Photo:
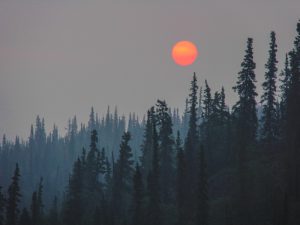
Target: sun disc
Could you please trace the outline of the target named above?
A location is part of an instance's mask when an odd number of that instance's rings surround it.
[[[198,55],[198,51],[197,48],[195,44],[189,41],[179,41],[181,42],[177,42],[173,47],[172,52],[172,57],[176,64],[180,65],[181,66],[186,66],[190,65],[194,63]]]

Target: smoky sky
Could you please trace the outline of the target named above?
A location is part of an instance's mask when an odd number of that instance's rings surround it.
[[[69,118],[76,115],[80,122],[86,122],[92,105],[102,116],[110,104],[112,111],[117,105],[119,113],[127,116],[132,111],[142,116],[158,98],[165,99],[170,107],[179,107],[182,112],[193,72],[197,73],[200,86],[206,78],[213,91],[218,91],[224,84],[228,104],[232,105],[238,97],[232,90],[243,58],[247,37],[254,37],[254,59],[257,65],[256,73],[258,86],[262,84],[268,52],[269,34],[273,29],[277,35],[279,68],[281,68],[286,52],[291,49],[296,32],[296,24],[300,16],[300,0],[188,0],[183,1],[175,0],[83,0],[0,0],[0,135],[5,133],[12,139],[16,134],[26,139],[29,132],[30,124],[34,122],[37,115],[45,117],[47,129],[51,129],[55,122],[63,133]],[[183,67],[176,66],[170,56],[172,45],[181,40],[189,40],[194,42],[199,50],[199,58],[193,66]],[[259,86],[257,92],[262,93]]]

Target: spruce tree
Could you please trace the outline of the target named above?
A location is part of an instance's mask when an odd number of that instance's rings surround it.
[[[239,96],[238,102],[234,105],[233,110],[233,114],[235,118],[236,146],[236,163],[237,167],[236,206],[238,210],[238,220],[240,223],[244,223],[248,222],[247,217],[248,216],[247,197],[248,197],[246,189],[248,177],[248,173],[245,164],[248,156],[249,148],[251,144],[255,143],[256,136],[256,132],[258,124],[256,110],[256,102],[255,97],[257,96],[255,82],[256,82],[254,68],[255,70],[256,65],[253,60],[253,39],[248,37],[247,43],[247,47],[245,53],[244,59],[241,65],[242,69],[239,73],[238,80],[236,86],[233,88],[235,92],[237,92]]]
[[[204,150],[203,146],[201,146],[200,149],[199,175],[198,192],[198,199],[197,224],[202,225],[207,225],[208,223],[209,208],[208,201],[208,185],[207,168]]]
[[[239,94],[239,98],[238,102],[234,105],[233,109],[237,122],[237,129],[239,144],[239,148],[244,149],[249,143],[253,143],[255,141],[257,128],[258,124],[256,110],[256,101],[255,99],[257,95],[256,90],[255,81],[256,83],[255,72],[256,65],[253,59],[253,39],[248,37],[247,44],[247,50],[246,48],[244,59],[241,65],[242,68],[238,75],[238,80],[235,87],[232,89]]]
[[[106,191],[107,196],[111,197],[112,180],[112,170],[111,165],[108,158],[106,156],[105,165],[105,174],[104,176]]]
[[[267,63],[265,66],[267,70],[265,74],[265,80],[262,85],[264,92],[261,99],[262,107],[263,107],[262,112],[262,126],[261,137],[263,141],[269,148],[273,146],[269,146],[278,138],[278,127],[277,122],[278,124],[276,113],[277,115],[276,106],[276,92],[277,66],[277,62],[278,62],[276,58],[277,48],[275,32],[273,30],[270,35],[270,39],[271,39],[270,43],[269,58]]]
[[[212,113],[212,109],[213,101],[211,94],[211,90],[207,82],[207,80],[205,80],[204,98],[203,101],[204,118],[206,121],[209,120],[210,117]]]
[[[175,172],[174,163],[174,150],[173,152],[174,145],[172,125],[172,119],[168,111],[167,105],[165,101],[157,100],[157,122],[159,126],[159,130],[160,152],[160,184],[161,188],[162,200],[165,203],[170,203],[173,199],[175,176],[174,177]]]
[[[185,225],[187,212],[186,214],[187,209],[186,194],[186,185],[187,187],[186,180],[186,164],[185,155],[182,146],[182,142],[181,140],[179,130],[177,133],[176,143],[177,159],[177,186],[176,184],[177,192],[177,196],[176,194],[177,199],[176,204],[177,202],[177,213],[178,217],[177,222],[178,225]]]
[[[146,124],[144,132],[144,139],[141,148],[142,155],[140,159],[141,163],[141,169],[143,177],[147,177],[149,173],[149,172],[152,168],[152,153],[153,155],[152,148],[152,143],[153,139],[152,135],[153,129],[152,130],[153,123],[152,119],[154,114],[155,114],[154,107],[150,107],[152,108],[147,111],[147,117]]]
[[[102,204],[104,191],[103,184],[100,179],[100,175],[102,175],[104,171],[104,160],[101,153],[97,147],[98,143],[98,133],[95,129],[91,131],[90,142],[90,147],[86,157],[85,161],[82,162],[83,180],[82,196],[82,201],[84,205],[84,216],[82,222],[85,223],[91,223],[93,219],[93,214],[96,206],[99,206],[99,204]]]
[[[19,209],[18,204],[19,206],[21,196],[19,183],[20,181],[20,172],[18,164],[16,164],[16,165],[13,177],[12,176],[12,181],[8,189],[8,193],[6,209],[6,224],[9,225],[16,225],[18,221],[19,213],[20,212]]]
[[[98,135],[96,130],[92,130],[91,134],[90,149],[87,155],[86,162],[85,175],[86,181],[86,185],[87,191],[94,191],[97,186],[97,181],[99,170],[99,163],[98,159],[99,155],[99,151],[97,147],[98,139]]]
[[[153,153],[152,158],[152,168],[148,175],[147,181],[148,197],[147,214],[148,222],[147,220],[147,225],[153,225],[151,224],[161,225],[162,221],[161,203],[160,188],[160,182],[159,184],[160,176],[160,168],[159,163],[160,165],[159,156],[159,150],[158,137],[156,125],[156,120],[155,115],[152,115],[152,130],[153,134],[152,139],[153,137],[152,144],[152,149]]]
[[[133,187],[132,206],[132,213],[133,211],[132,220],[132,225],[144,225],[145,220],[144,207],[144,188],[142,176],[140,169],[140,166],[137,164],[136,166],[135,173],[133,177]]]
[[[229,114],[225,101],[225,91],[223,85],[221,90],[220,97],[220,120],[222,125],[224,125],[227,121],[228,120]]]
[[[117,224],[121,224],[128,220],[126,216],[129,208],[130,194],[132,187],[133,165],[134,161],[132,159],[132,150],[129,144],[130,139],[131,141],[131,136],[129,132],[124,132],[120,146],[119,154],[119,158],[115,166],[114,176],[113,195],[113,205],[115,212],[115,217]]]
[[[187,218],[191,221],[187,221],[187,223],[192,223],[195,221],[196,209],[197,208],[195,198],[197,186],[197,176],[195,172],[198,168],[197,160],[197,155],[199,144],[199,133],[197,123],[198,118],[197,117],[197,93],[198,89],[197,80],[196,74],[194,73],[191,83],[189,98],[189,116],[190,114],[189,122],[189,126],[184,148],[185,149],[187,168],[187,175],[186,179],[187,185],[187,202],[189,202],[190,208],[188,212]]]
[[[90,131],[93,131],[96,127],[96,123],[94,109],[95,108],[91,107],[91,111],[89,117],[88,127]]]
[[[63,214],[63,218],[64,224],[69,225],[82,225],[82,219],[84,211],[83,204],[82,196],[83,186],[83,172],[82,163],[80,159],[78,158],[74,165],[71,177],[70,178],[65,200],[64,205]]]

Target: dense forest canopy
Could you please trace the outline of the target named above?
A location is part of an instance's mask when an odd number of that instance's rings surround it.
[[[299,20],[293,49],[286,54],[284,66],[279,72],[278,66],[276,34],[273,30],[270,34],[269,50],[265,65],[265,81],[261,84],[257,84],[255,71],[256,65],[254,56],[255,46],[252,38],[247,39],[244,57],[241,61],[241,68],[233,89],[239,98],[231,110],[226,103],[225,91],[223,87],[213,93],[207,81],[199,87],[195,72],[191,81],[184,114],[180,115],[178,109],[171,109],[164,100],[158,100],[147,112],[142,120],[135,114],[130,115],[128,121],[115,109],[112,113],[108,107],[106,116],[100,118],[92,107],[88,124],[77,124],[76,116],[69,120],[68,133],[64,136],[59,135],[57,125],[50,133],[46,134],[44,118],[37,117],[35,124],[31,128],[28,140],[22,140],[18,137],[13,141],[8,141],[4,134],[0,150],[0,225],[154,225],[193,225],[236,224],[255,225],[259,224],[282,225],[300,225],[300,54],[300,22]],[[256,91],[257,85],[262,85],[263,93],[260,97]]]

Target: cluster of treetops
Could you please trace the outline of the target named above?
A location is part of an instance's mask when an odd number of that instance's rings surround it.
[[[297,25],[297,32],[292,50],[286,54],[284,68],[278,73],[277,48],[275,32],[271,32],[268,58],[266,63],[262,94],[259,108],[257,101],[255,63],[253,56],[253,39],[248,38],[244,57],[234,90],[238,95],[238,100],[231,110],[225,103],[225,92],[223,88],[213,94],[207,82],[203,89],[198,87],[196,74],[192,79],[185,112],[181,119],[177,110],[172,113],[165,101],[160,100],[148,110],[147,115],[141,123],[134,114],[130,118],[125,130],[125,118],[109,112],[103,119],[99,119],[92,109],[88,126],[82,125],[78,132],[76,117],[70,121],[67,136],[59,137],[56,125],[50,134],[46,135],[43,119],[37,118],[35,130],[31,127],[30,139],[24,142],[16,138],[15,142],[8,142],[4,136],[0,152],[0,184],[8,190],[0,189],[0,225],[212,225],[216,224],[233,225],[300,225],[300,219],[300,20]],[[14,172],[12,178],[8,178]]]

